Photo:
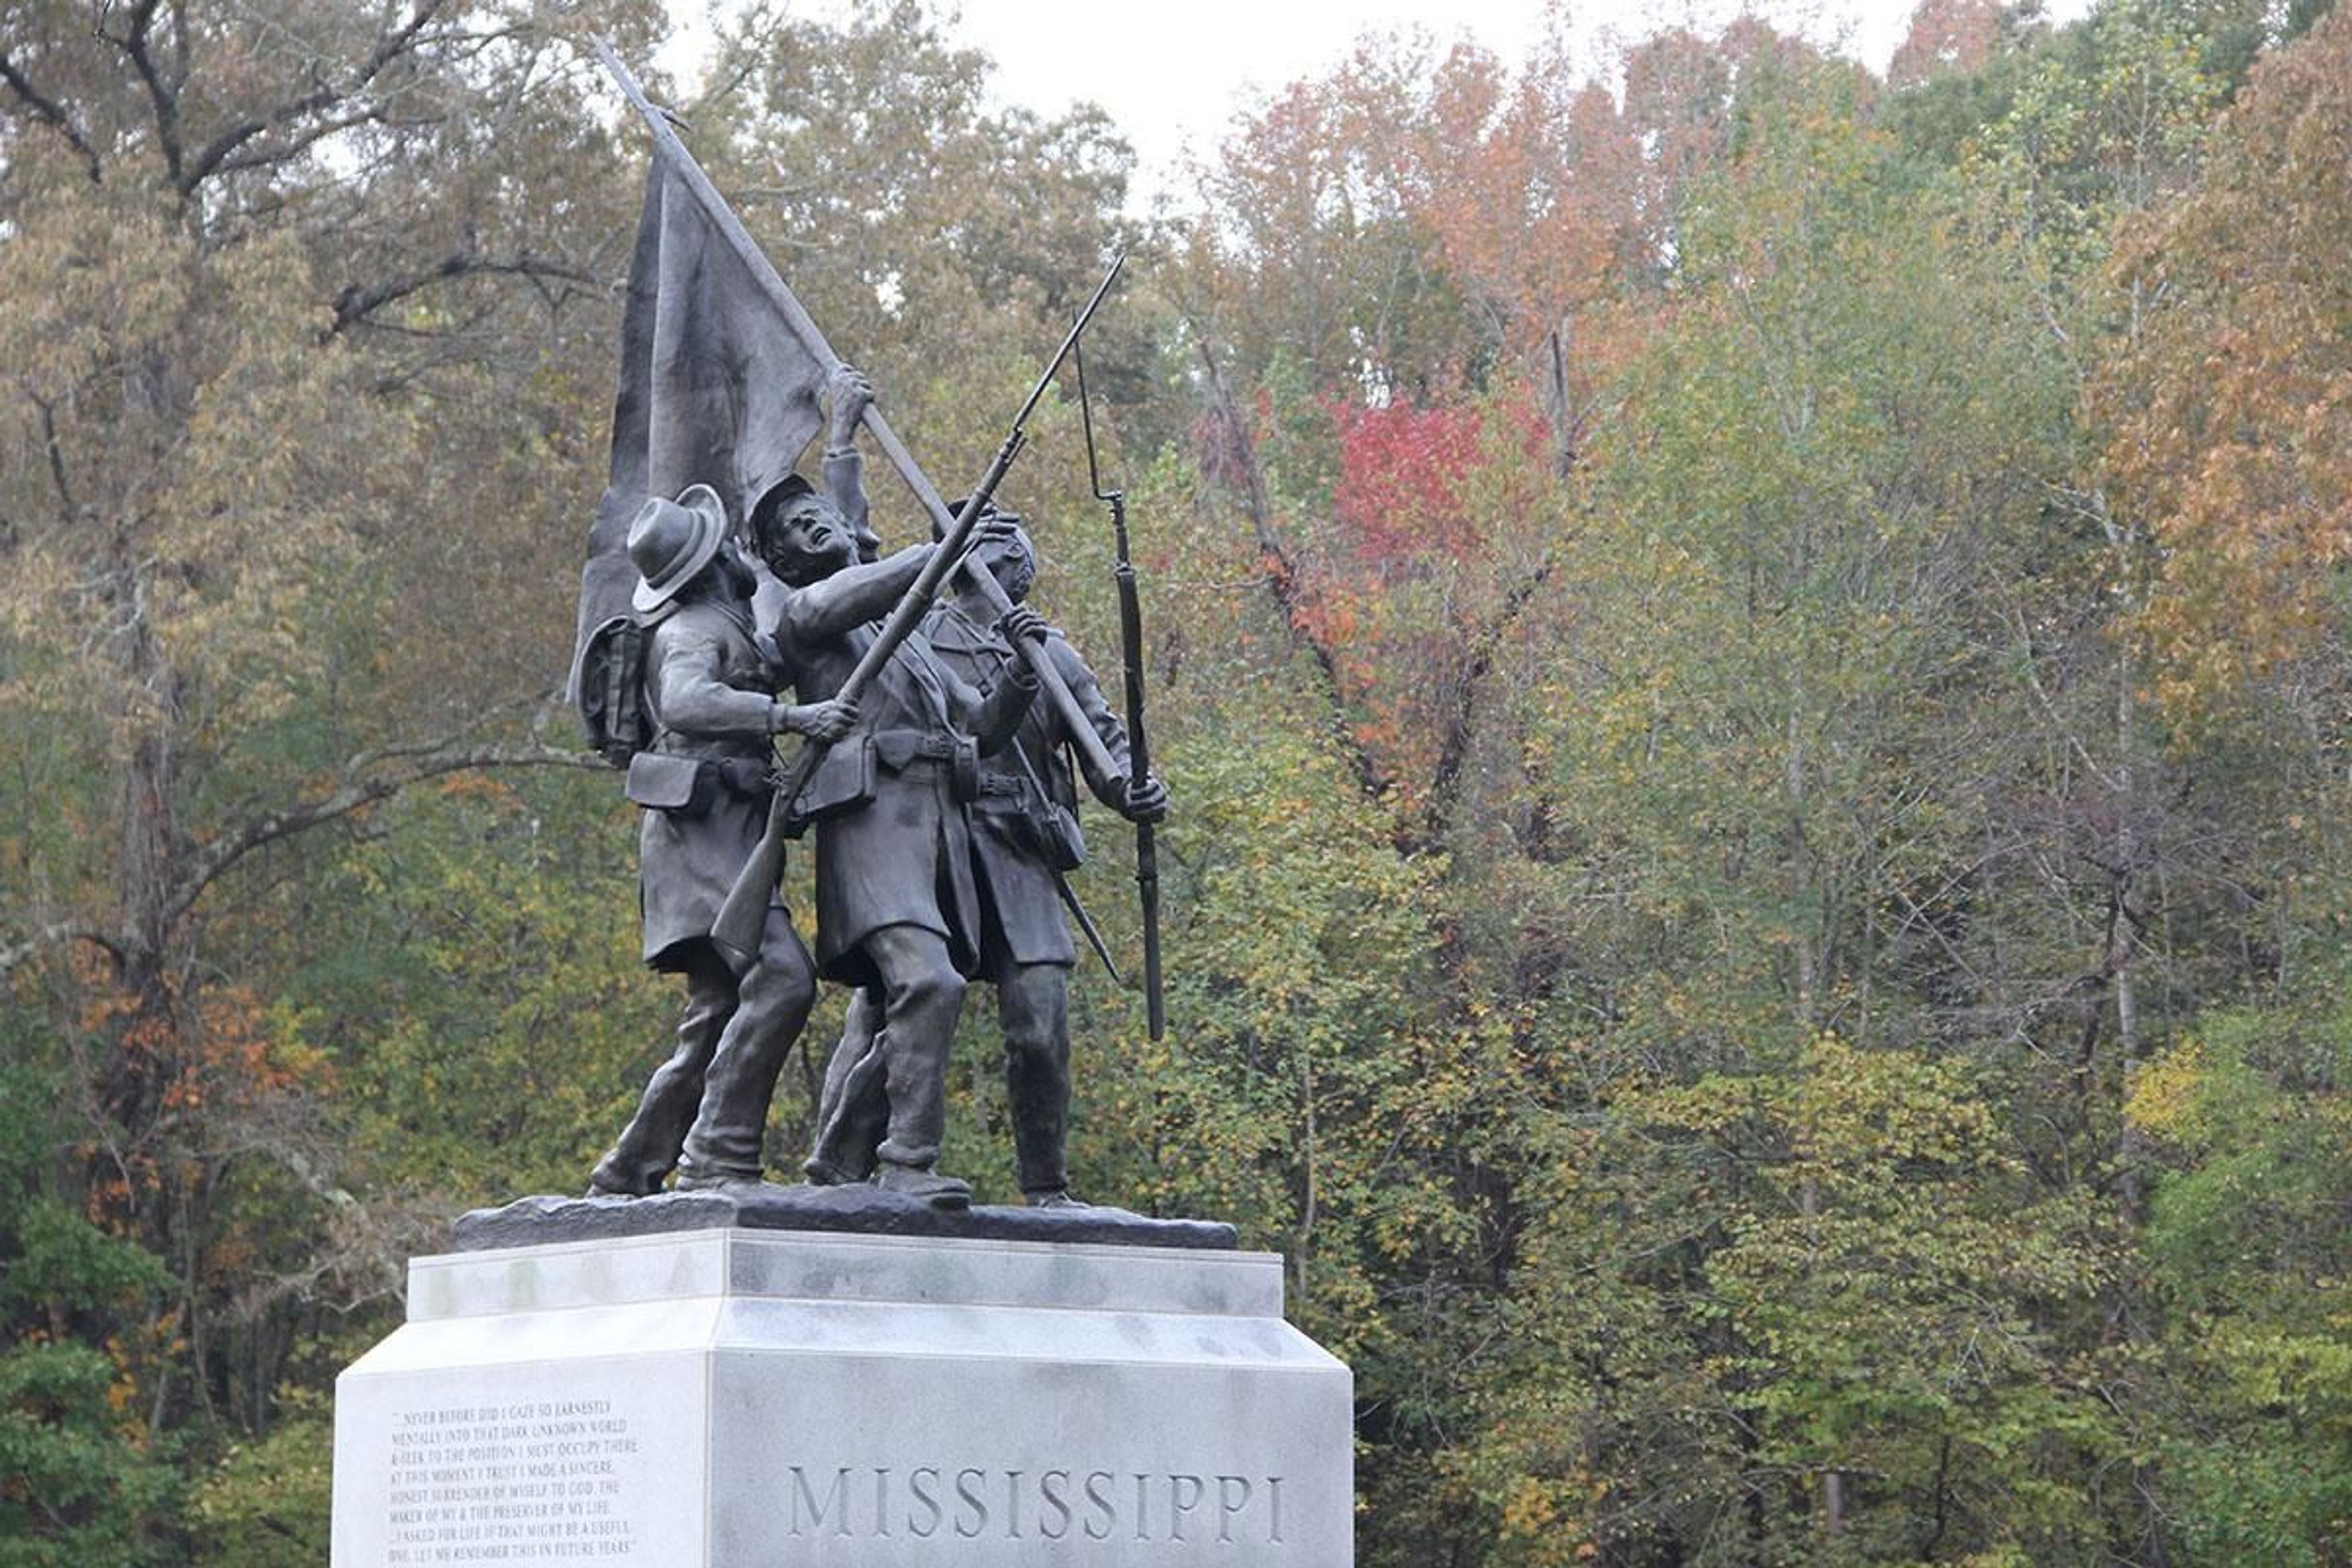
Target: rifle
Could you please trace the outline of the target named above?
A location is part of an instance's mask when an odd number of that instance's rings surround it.
[[[1009,432],[943,539],[896,605],[835,696],[854,704],[923,616],[946,574],[960,562],[989,500],[1024,445],[1026,422],[1118,278],[1126,259],[1123,250],[1114,258],[1102,280],[1013,419]],[[768,907],[782,873],[792,806],[830,746],[811,737],[778,777],[764,833],[728,895],[711,933],[714,942],[739,973],[748,971],[758,958]]]
[[[599,37],[592,40],[602,63],[648,126],[660,151],[668,155],[725,241],[747,268],[812,356],[830,371],[844,363],[685,146],[664,111],[652,103],[605,38]],[[1053,707],[1090,765],[1106,775],[1113,771],[1113,762],[1043,647],[1024,640],[1018,652],[1040,681],[1044,699]],[[958,521],[877,406],[867,405],[862,422],[941,532],[950,530]],[[966,574],[999,618],[1013,608],[991,574],[975,566]]]
[[[1150,775],[1148,737],[1145,725],[1145,686],[1139,583],[1131,562],[1123,489],[1105,491],[1100,483],[1081,355],[1075,363],[1093,494],[1109,506],[1115,538],[1114,576],[1118,593],[1126,713],[1130,757],[1129,785],[1139,788]],[[1166,1021],[1162,982],[1156,837],[1152,823],[1136,823],[1136,875],[1141,905],[1147,1013],[1150,1037],[1156,1042],[1163,1037]]]

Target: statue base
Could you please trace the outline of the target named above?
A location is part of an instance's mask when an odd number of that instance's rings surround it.
[[[1283,1321],[1281,1265],[1276,1256],[1207,1248],[752,1228],[740,1225],[459,1252],[411,1261],[407,1323],[344,1372],[337,1385],[331,1568],[534,1563],[570,1568],[991,1568],[991,1564],[1237,1564],[1344,1568],[1352,1563],[1352,1380],[1348,1369]]]
[[[944,1209],[866,1184],[824,1186],[745,1183],[702,1190],[673,1191],[643,1197],[527,1197],[498,1208],[469,1211],[453,1227],[452,1250],[462,1252],[530,1245],[728,1227],[1015,1241],[1085,1242],[1231,1250],[1238,1245],[1234,1226],[1220,1222],[1149,1217],[1114,1207],[1089,1205],[1047,1208],[997,1206]]]

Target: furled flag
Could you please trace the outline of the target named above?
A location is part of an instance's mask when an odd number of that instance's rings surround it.
[[[628,525],[649,495],[674,497],[689,483],[708,483],[724,499],[731,522],[742,528],[752,501],[785,475],[823,423],[820,397],[833,367],[814,356],[718,226],[666,149],[656,146],[629,275],[608,481],[591,530],[582,583],[575,651],[606,618],[626,614],[638,576],[625,550]]]

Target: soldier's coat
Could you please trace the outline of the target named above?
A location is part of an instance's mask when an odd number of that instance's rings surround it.
[[[971,805],[971,845],[978,872],[982,956],[988,973],[1002,963],[1070,965],[1076,957],[1074,943],[1034,817],[1045,809],[1036,794],[1041,785],[1055,804],[1074,812],[1077,800],[1062,752],[1067,739],[1061,716],[1051,705],[1039,700],[1026,713],[1010,745],[982,765],[983,778],[1002,781],[1004,787],[983,791]],[[924,627],[938,661],[982,690],[992,689],[1007,677],[1016,657],[993,628],[967,611],[959,598],[935,605]],[[1046,644],[1055,667],[1115,762],[1124,767],[1128,757],[1125,729],[1108,708],[1096,678],[1082,658],[1056,632]]]
[[[647,696],[659,729],[654,751],[678,755],[764,764],[771,752],[769,720],[778,672],[754,637],[750,618],[703,599],[679,606],[654,627],[647,652]],[[647,809],[641,814],[640,894],[645,962],[658,970],[683,968],[682,944],[709,936],[717,916],[764,829],[769,804],[766,792],[750,793],[722,784],[713,791],[708,809],[694,815]]]
[[[953,796],[951,766],[941,759],[895,760],[887,743],[875,771],[875,797],[868,805],[815,824],[816,961],[823,975],[845,984],[867,984],[876,978],[860,945],[874,932],[895,923],[920,927],[944,938],[958,971],[971,976],[979,963],[979,901],[971,864],[971,829],[964,807]],[[1007,680],[986,698],[936,660],[919,630],[887,660],[861,700],[859,726],[840,746],[910,732],[942,738],[978,734],[983,752],[1015,722],[1034,689]],[[838,691],[875,635],[870,625],[836,637],[803,639],[782,632],[782,652],[803,701],[822,700]]]

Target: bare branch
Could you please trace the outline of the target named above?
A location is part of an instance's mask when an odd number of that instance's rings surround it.
[[[26,386],[26,395],[38,411],[43,443],[52,481],[59,501],[61,521],[69,523],[79,512],[72,494],[63,459],[62,445],[56,420],[54,405]]]
[[[388,751],[353,758],[345,772],[363,774],[315,799],[296,802],[263,815],[205,844],[194,856],[167,905],[165,919],[173,922],[184,916],[210,884],[254,851],[376,805],[425,779],[464,771],[508,767],[554,766],[591,769],[604,765],[591,753],[541,743],[521,748],[493,745],[438,748],[404,753]]]
[[[373,104],[315,122],[298,134],[268,145],[247,146],[234,155],[226,158],[209,174],[225,174],[250,169],[269,167],[289,161],[320,141],[346,130],[383,120],[383,110]]]
[[[171,0],[173,50],[173,85],[176,93],[184,90],[189,79],[191,65],[190,32],[186,9],[186,0]]]
[[[96,36],[121,49],[131,60],[152,101],[158,137],[173,185],[187,188],[181,176],[184,160],[177,89],[164,80],[155,63],[151,49],[152,26],[161,0],[137,0],[130,14],[129,27],[120,36],[95,29]]]
[[[1374,759],[1346,720],[1347,694],[1334,649],[1309,629],[1297,562],[1274,529],[1271,506],[1248,426],[1212,352],[1207,332],[1194,323],[1195,337],[1206,377],[1213,415],[1222,428],[1223,454],[1235,469],[1258,545],[1261,580],[1273,597],[1294,643],[1304,645],[1316,662],[1331,701],[1331,733],[1349,757],[1360,788],[1368,798],[1377,798],[1383,785]]]
[[[5,977],[26,962],[59,946],[79,941],[100,948],[119,961],[124,952],[116,937],[92,927],[71,922],[57,922],[34,929],[14,942],[0,946],[0,977]]]
[[[236,122],[220,132],[201,149],[184,173],[174,164],[174,183],[184,195],[222,169],[234,153],[261,133],[326,110],[363,92],[389,66],[412,51],[424,31],[442,9],[446,0],[418,0],[407,19],[397,30],[382,37],[350,81],[323,88]],[[377,111],[371,110],[361,119],[373,118]]]
[[[92,184],[101,183],[104,171],[99,153],[62,106],[37,89],[19,67],[5,54],[0,54],[0,83],[5,83],[37,118],[57,131],[84,161]]]
[[[1473,721],[1476,698],[1520,617],[1548,583],[1554,569],[1554,556],[1565,541],[1557,534],[1549,539],[1542,563],[1511,586],[1490,623],[1482,628],[1456,628],[1471,631],[1467,639],[1473,650],[1457,680],[1448,709],[1417,841],[1400,846],[1406,848],[1438,848],[1443,843],[1459,774],[1469,759],[1474,736]]]
[[[581,269],[523,252],[504,259],[467,252],[455,253],[426,271],[390,279],[368,287],[348,286],[335,299],[333,322],[320,334],[323,342],[362,321],[371,312],[439,282],[472,275],[486,274],[558,279],[592,287],[599,280]]]

